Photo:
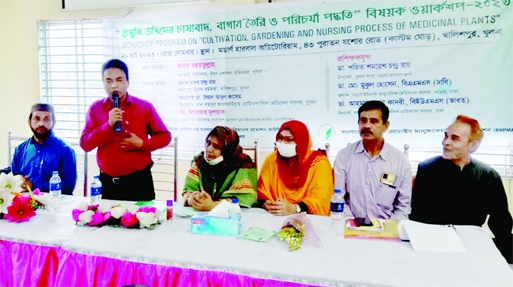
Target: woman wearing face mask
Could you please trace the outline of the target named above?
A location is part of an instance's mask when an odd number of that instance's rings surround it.
[[[319,215],[329,215],[331,197],[334,191],[332,168],[324,151],[311,151],[312,144],[307,126],[299,121],[293,120],[284,123],[280,128],[276,136],[276,144],[277,150],[267,157],[262,167],[258,185],[258,198],[266,210],[276,215],[288,215],[303,212]]]
[[[222,199],[236,197],[240,205],[246,207],[251,207],[256,201],[256,192],[257,172],[253,161],[248,155],[244,154],[239,143],[239,137],[237,132],[227,127],[217,126],[207,135],[205,145],[205,151],[195,157],[186,178],[183,195],[185,201],[185,205],[192,206],[195,210],[202,211],[208,211],[212,209],[220,203]]]

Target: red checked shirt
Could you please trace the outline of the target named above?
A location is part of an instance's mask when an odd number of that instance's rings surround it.
[[[152,161],[150,152],[166,146],[171,142],[171,134],[160,117],[152,104],[142,99],[132,96],[127,93],[125,103],[120,104],[123,112],[122,132],[116,132],[108,125],[109,111],[113,109],[112,101],[107,97],[93,103],[88,112],[86,118],[86,123],[80,139],[80,144],[83,150],[88,152],[97,147],[97,162],[100,170],[109,175],[114,177],[127,175],[136,171],[144,169]],[[128,131],[135,134],[144,141],[141,150],[131,151],[124,151],[116,147],[116,138],[126,136]]]

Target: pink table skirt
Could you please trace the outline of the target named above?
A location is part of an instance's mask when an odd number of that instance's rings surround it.
[[[20,243],[0,240],[0,286],[6,287],[23,286],[126,286],[131,285],[154,286],[265,286],[288,287],[306,287],[311,285],[292,282],[260,278],[222,271],[204,270],[199,270],[155,264],[142,263],[91,255],[87,255],[66,250],[53,246],[42,246],[24,243]]]
[[[30,286],[55,286],[55,280],[57,277],[60,259],[63,251],[60,247],[54,246],[45,246],[0,240],[0,286],[7,287]]]

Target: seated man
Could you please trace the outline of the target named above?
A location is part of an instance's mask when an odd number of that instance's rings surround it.
[[[192,206],[195,210],[208,211],[212,209],[220,203],[222,199],[228,198],[237,198],[239,205],[246,207],[251,207],[256,201],[256,193],[257,173],[255,165],[252,159],[243,152],[242,148],[239,144],[239,137],[236,131],[227,127],[217,126],[208,134],[205,140],[205,152],[202,152],[195,157],[186,178],[183,195],[186,205]]]
[[[508,210],[508,204],[506,194],[499,174],[490,166],[475,159],[471,158],[471,154],[477,150],[483,137],[483,132],[477,120],[460,114],[454,123],[447,128],[443,142],[443,155],[429,159],[419,164],[413,192],[411,220],[432,224],[477,225],[482,226],[489,214],[488,224],[495,237],[495,244],[509,263],[512,263],[512,218]]]
[[[262,167],[258,185],[258,198],[266,210],[276,215],[286,215],[304,212],[312,214],[328,216],[330,211],[330,201],[334,191],[332,171],[330,163],[324,151],[311,151],[312,144],[308,129],[301,121],[292,120],[283,124],[276,135],[276,142],[277,150],[267,157]]]
[[[338,153],[334,165],[335,188],[340,189],[347,204],[344,211],[347,216],[402,220],[407,219],[410,211],[412,178],[410,164],[406,156],[400,151],[385,142],[382,134],[389,128],[389,109],[385,104],[379,101],[367,101],[358,110],[358,122],[360,135],[362,140],[349,145]]]
[[[43,192],[49,192],[49,183],[53,171],[58,171],[60,177],[62,182],[61,189],[62,194],[72,195],[74,189],[77,181],[77,171],[75,151],[66,143],[55,136],[52,130],[56,123],[54,109],[50,104],[37,103],[32,106],[30,114],[28,119],[28,123],[33,133],[33,137],[20,144],[15,150],[11,166],[13,175],[22,175],[24,178],[23,189],[27,191],[27,187],[34,189],[38,188]]]

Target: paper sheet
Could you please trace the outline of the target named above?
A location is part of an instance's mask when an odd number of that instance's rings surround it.
[[[453,226],[447,226],[423,224],[409,224],[404,226],[404,229],[408,236],[413,248],[416,252],[467,252],[455,230]]]

